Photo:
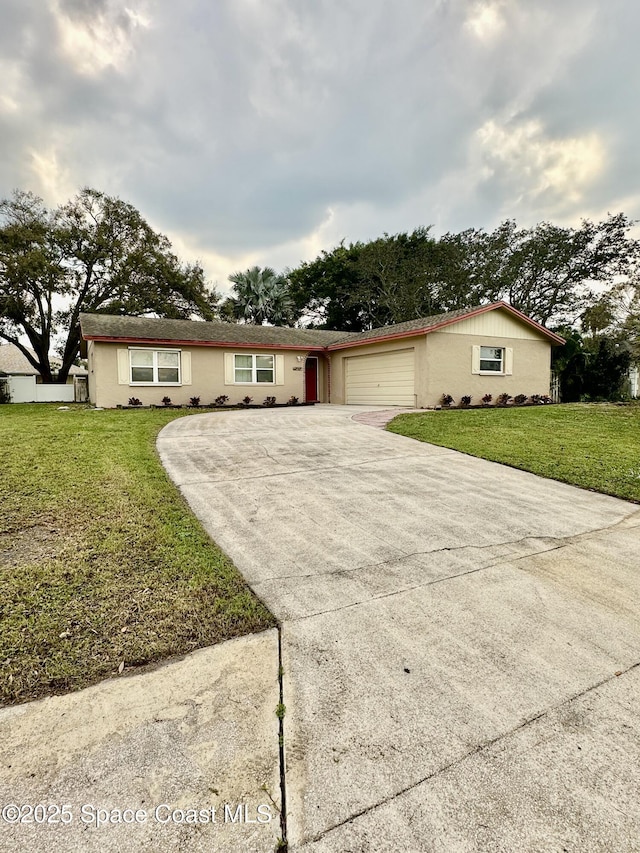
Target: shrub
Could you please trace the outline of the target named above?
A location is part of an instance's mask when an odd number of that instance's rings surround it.
[[[470,395],[465,395],[460,398],[460,404],[462,407],[466,407],[470,405],[471,404],[472,396]]]
[[[541,395],[535,394],[530,397],[532,404],[537,405],[543,405],[552,403],[552,399],[547,395]]]
[[[292,406],[298,404],[299,400],[297,397],[292,395],[287,402],[287,406],[288,405]]]
[[[162,398],[162,401],[161,401],[164,406],[171,406],[171,399],[167,396],[166,396]]]
[[[448,407],[452,405],[455,399],[449,394],[444,393],[440,399],[440,404],[444,407]]]
[[[196,408],[200,406],[200,402],[201,398],[199,397],[192,397],[189,402],[192,407]]]
[[[214,402],[216,406],[223,406],[228,402],[229,398],[227,395],[221,395],[216,398]]]
[[[514,404],[519,405],[524,405],[526,402],[528,398],[526,394],[517,394],[513,399]]]
[[[496,405],[503,407],[507,405],[510,400],[512,399],[510,394],[505,393],[501,393],[496,400]]]
[[[137,407],[142,406],[142,404],[141,400],[136,397],[130,397],[128,401],[128,405],[132,407]]]
[[[269,407],[275,406],[276,402],[276,397],[274,396],[267,396],[264,401],[262,405]]]
[[[484,405],[488,405],[492,402],[492,398],[493,399],[491,394],[485,394],[482,398],[482,402]]]
[[[11,402],[11,396],[9,390],[9,385],[8,380],[4,379],[0,379],[0,404],[7,404]]]
[[[241,401],[242,405],[246,406],[250,405],[253,399],[253,398],[249,396],[245,396]]]

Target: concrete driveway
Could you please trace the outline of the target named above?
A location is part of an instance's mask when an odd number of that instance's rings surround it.
[[[640,512],[637,506],[395,435],[354,421],[355,407],[320,406],[197,416],[172,421],[158,436],[161,460],[212,537],[230,555],[253,588],[282,622],[288,840],[292,850],[314,851],[619,851],[640,850],[640,572]]]

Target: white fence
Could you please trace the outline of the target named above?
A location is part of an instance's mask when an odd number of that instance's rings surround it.
[[[9,376],[9,390],[11,397],[11,402],[15,403],[38,402],[75,402],[74,384],[37,384],[35,376]]]

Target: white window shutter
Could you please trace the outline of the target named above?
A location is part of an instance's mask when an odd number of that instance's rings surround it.
[[[130,371],[129,350],[125,349],[118,349],[117,352],[118,380],[118,384],[123,385],[130,385]]]
[[[481,349],[479,345],[472,345],[472,374],[480,374],[480,353]]]
[[[183,351],[181,353],[181,385],[192,385],[191,359],[191,353]]]
[[[505,348],[505,362],[504,369],[505,375],[513,375],[513,348]]]
[[[234,364],[234,353],[224,353],[224,385],[231,385],[235,384],[234,379],[235,379]]]
[[[285,385],[284,366],[284,354],[277,354],[275,357],[275,385]]]

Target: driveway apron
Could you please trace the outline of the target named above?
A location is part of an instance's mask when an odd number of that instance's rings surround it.
[[[639,510],[635,505],[389,433],[351,419],[359,407],[319,406],[194,416],[173,421],[159,434],[158,447],[163,464],[213,539],[224,549],[281,623],[289,849],[311,851],[640,850],[640,720],[636,709],[640,683]]]

